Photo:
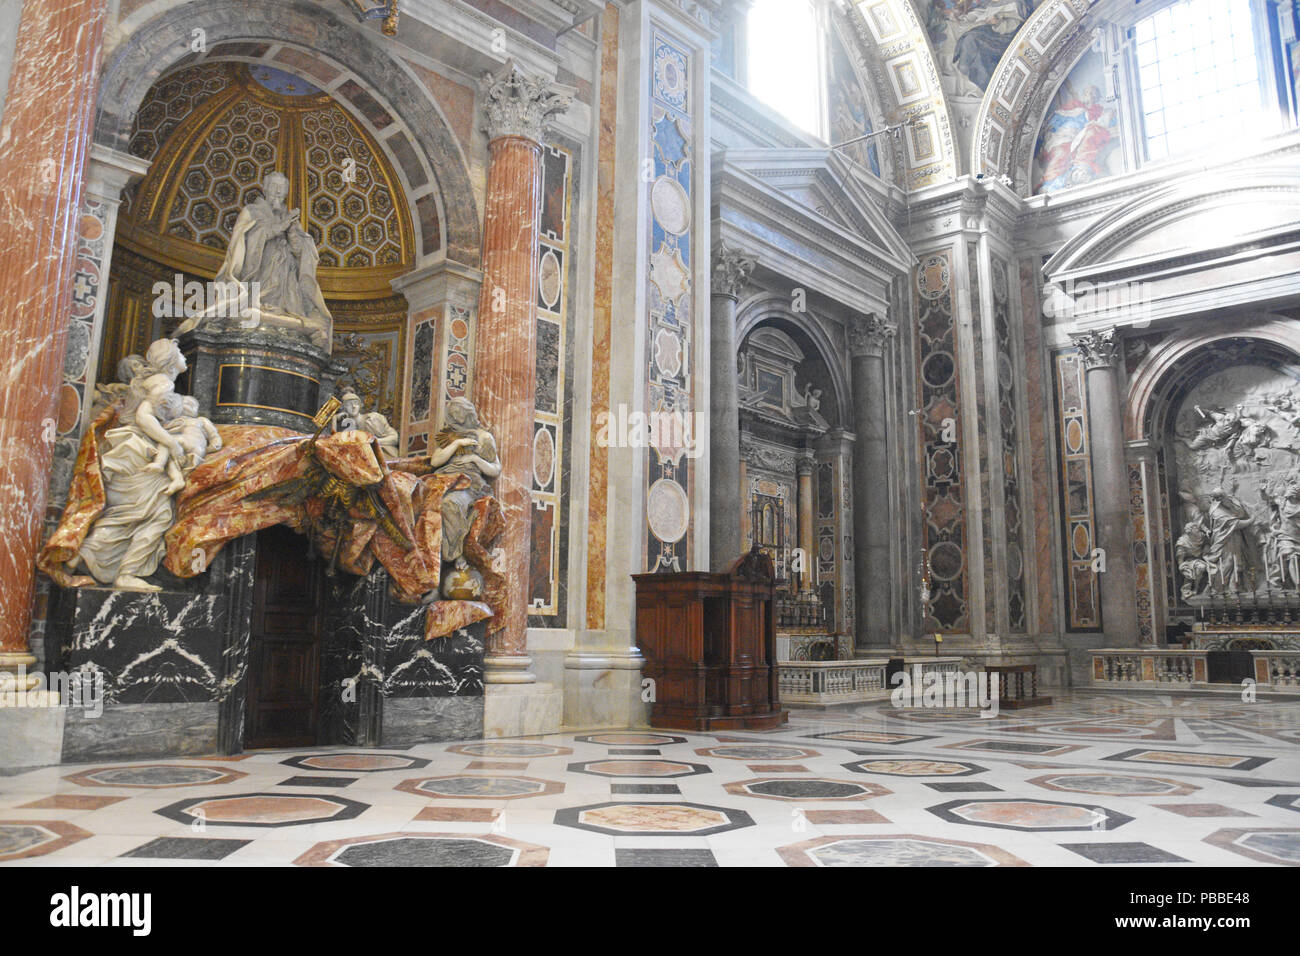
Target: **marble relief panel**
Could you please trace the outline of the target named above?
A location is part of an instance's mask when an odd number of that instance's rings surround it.
[[[961,633],[969,631],[968,575],[966,510],[962,468],[957,330],[952,291],[953,254],[945,249],[923,256],[915,274],[917,364],[922,414],[920,418],[924,510],[923,537],[931,578],[930,595],[925,604],[925,629],[930,632]]]
[[[1100,628],[1099,582],[1093,567],[1092,552],[1095,546],[1095,515],[1092,486],[1087,395],[1082,359],[1077,350],[1072,348],[1053,352],[1056,392],[1056,420],[1058,435],[1060,479],[1062,494],[1062,529],[1064,548],[1066,611],[1067,631],[1091,631]]]
[[[690,104],[694,64],[685,46],[659,29],[652,31],[650,85],[651,102],[649,134],[653,152],[653,176],[647,186],[649,206],[649,272],[647,332],[647,412],[658,420],[686,421],[692,412],[693,362],[693,230],[694,130]],[[691,565],[691,527],[693,487],[693,464],[676,429],[664,429],[651,442],[646,480],[646,569],[653,571],[686,571]]]
[[[1004,492],[1004,522],[1006,533],[1006,576],[1008,592],[1008,620],[1011,633],[1024,633],[1027,629],[1026,590],[1024,553],[1025,527],[1019,455],[1020,434],[1016,382],[1017,378],[1013,356],[1018,352],[1011,333],[1011,312],[1007,264],[995,256],[991,260],[994,329],[996,349],[998,411],[1001,434],[1001,467]]]
[[[571,333],[575,309],[571,292],[576,270],[575,241],[571,221],[576,188],[577,147],[553,143],[542,146],[542,193],[538,248],[537,333],[532,487],[532,548],[529,585],[530,625],[541,627],[563,626],[567,603],[567,531],[570,426],[572,415],[572,356]]]
[[[1261,364],[1237,364],[1202,376],[1187,392],[1173,418],[1165,446],[1172,451],[1174,473],[1170,487],[1177,495],[1174,529],[1179,536],[1174,549],[1181,576],[1180,593],[1184,599],[1208,593],[1237,593],[1267,586],[1292,590],[1300,588],[1300,382],[1292,370]]]

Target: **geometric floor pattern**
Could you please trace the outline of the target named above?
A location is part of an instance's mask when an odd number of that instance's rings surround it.
[[[1087,691],[1056,693],[1053,705],[983,719],[968,711],[904,711],[883,702],[826,709],[793,708],[789,724],[761,733],[593,732],[504,741],[429,742],[397,751],[332,748],[256,751],[233,758],[175,759],[46,767],[0,778],[0,866],[557,866],[712,867],[745,866],[1300,866],[1300,701],[1194,694],[1139,694]]]

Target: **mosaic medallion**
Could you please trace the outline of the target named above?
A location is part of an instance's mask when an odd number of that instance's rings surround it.
[[[753,821],[745,811],[685,802],[665,802],[646,804],[624,803],[605,803],[556,811],[555,824],[614,836],[705,836],[753,826]]]
[[[163,788],[226,784],[233,782],[248,775],[242,772],[216,767],[199,767],[171,764],[153,764],[148,765],[106,767],[91,769],[63,778],[81,786],[123,787],[136,788]]]
[[[673,543],[684,537],[689,527],[690,513],[690,505],[685,491],[675,482],[666,478],[657,480],[651,487],[647,496],[647,519],[650,529],[661,542]]]
[[[770,778],[763,777],[725,784],[724,788],[728,793],[738,796],[750,796],[776,800],[799,801],[836,801],[866,799],[892,793],[885,787],[867,782],[836,780],[828,778]]]
[[[665,231],[674,235],[681,235],[687,232],[691,223],[690,199],[685,189],[671,176],[664,175],[657,178],[651,188],[651,208],[656,221]]]
[[[995,846],[907,834],[822,837],[780,848],[776,851],[789,866],[810,867],[921,866],[961,867],[1025,866],[1029,864]]]
[[[488,757],[537,757],[567,755],[572,754],[572,748],[537,743],[519,742],[504,742],[485,741],[472,743],[451,745],[447,748],[448,752],[457,753],[469,756]]]
[[[92,836],[92,834],[74,825],[61,821],[20,821],[0,821],[0,862],[17,860],[46,855]]]
[[[538,286],[541,303],[547,310],[555,311],[560,299],[562,288],[562,272],[559,260],[554,250],[548,248],[540,259],[538,270]]]
[[[405,780],[395,789],[419,795],[473,799],[516,799],[563,792],[565,784],[516,775],[480,775],[457,774],[446,776]]]
[[[983,772],[987,769],[971,763],[920,759],[898,759],[883,758],[862,760],[843,764],[845,768],[854,772],[913,777],[928,776],[967,776]]]
[[[428,765],[429,760],[405,756],[376,753],[330,753],[332,754],[302,755],[293,757],[280,761],[284,765],[313,770],[357,772],[380,772],[394,770],[404,770],[419,769]]]
[[[290,826],[353,819],[368,809],[369,805],[333,795],[280,793],[248,793],[227,796],[194,798],[169,805],[153,812],[178,822],[189,824],[201,819],[206,825],[268,827]]]
[[[1010,798],[990,799],[958,800],[928,808],[928,811],[950,822],[970,825],[1038,832],[1049,831],[1112,830],[1134,819],[1103,807]]]
[[[1044,775],[1025,781],[1049,790],[1105,795],[1138,796],[1182,796],[1198,791],[1198,787],[1172,779],[1144,776],[1126,776],[1114,774],[1065,773]]]
[[[687,738],[679,736],[651,733],[621,732],[611,732],[576,736],[574,741],[620,747],[627,746],[651,746],[655,747],[687,742]]]
[[[698,749],[695,751],[698,756],[747,761],[754,760],[796,760],[819,756],[819,752],[796,747],[772,745],[724,745]]]
[[[574,772],[605,777],[640,777],[673,778],[712,773],[711,769],[705,765],[675,761],[658,760],[606,759],[568,764],[567,770]]]
[[[546,865],[549,855],[548,848],[495,835],[477,835],[403,832],[381,834],[319,843],[297,858],[294,863],[300,866],[404,867],[540,867]]]
[[[1217,831],[1205,838],[1204,842],[1252,859],[1280,865],[1300,866],[1300,829],[1268,828],[1251,829],[1225,829]]]

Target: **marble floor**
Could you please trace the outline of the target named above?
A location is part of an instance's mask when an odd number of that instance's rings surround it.
[[[1076,692],[1058,694],[1053,705],[981,719],[971,711],[896,711],[887,701],[825,710],[797,709],[783,728],[763,733],[598,732],[513,740],[423,744],[403,749],[261,751],[230,757],[59,766],[0,776],[0,865],[172,865],[781,866],[940,865],[947,866],[1300,865],[1300,701],[1271,699],[1246,704],[1233,697]]]

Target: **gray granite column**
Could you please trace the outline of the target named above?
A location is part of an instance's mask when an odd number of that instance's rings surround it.
[[[710,569],[716,572],[724,570],[743,553],[739,418],[736,364],[737,360],[736,315],[738,296],[756,262],[720,240],[714,248],[711,291],[710,360]]]
[[[888,472],[884,354],[896,329],[879,315],[864,315],[856,318],[847,329],[851,360],[853,416],[857,437],[853,450],[853,509],[855,600],[856,606],[855,647],[859,649],[889,647],[894,641],[890,631],[891,609],[889,515],[884,493]]]
[[[1108,646],[1135,646],[1138,642],[1136,583],[1129,504],[1130,492],[1124,445],[1123,400],[1119,383],[1120,341],[1116,330],[1109,329],[1071,335],[1083,359],[1086,373],[1090,444],[1096,518],[1096,546],[1101,549],[1104,570],[1099,574],[1102,612],[1102,626]]]

